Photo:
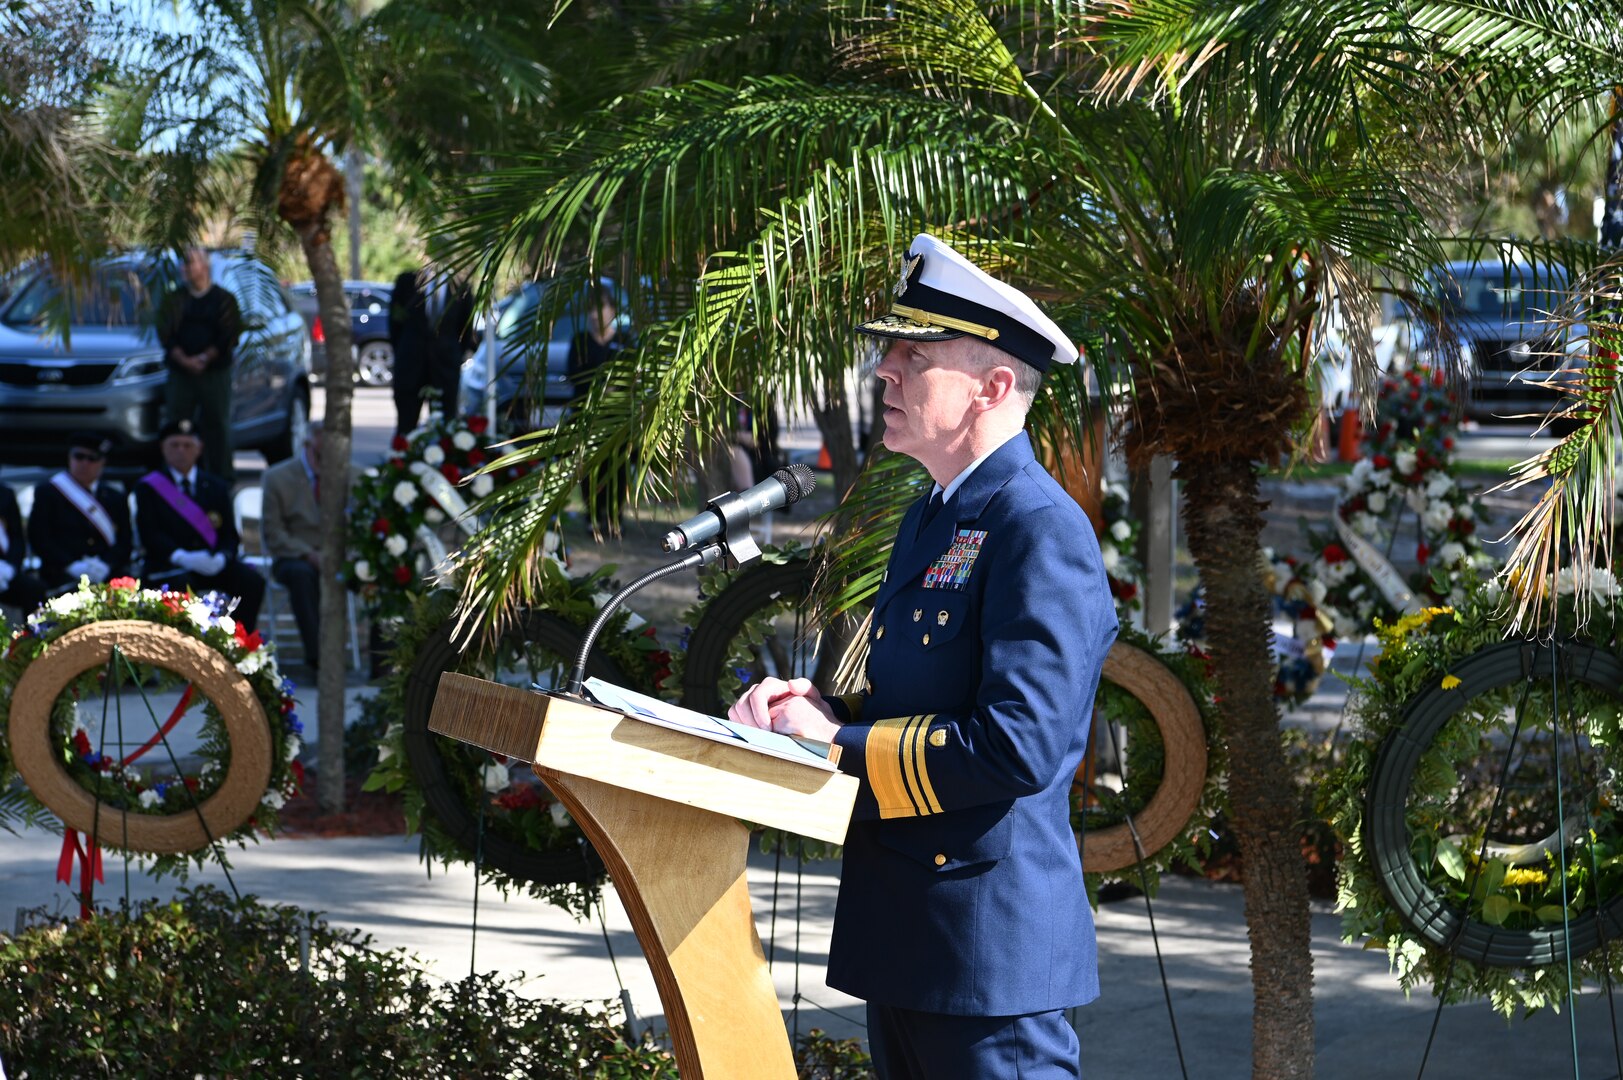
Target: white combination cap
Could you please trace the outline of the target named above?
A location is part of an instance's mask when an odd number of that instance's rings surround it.
[[[1076,363],[1080,351],[1057,325],[1023,292],[993,278],[937,238],[921,233],[914,239],[893,292],[895,297],[888,315],[860,324],[857,331],[879,336],[917,340],[944,340],[967,336],[977,336],[1044,373],[1054,364]]]

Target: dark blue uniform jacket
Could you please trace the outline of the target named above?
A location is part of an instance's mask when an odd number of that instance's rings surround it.
[[[843,768],[863,780],[847,842],[828,970],[829,985],[871,1002],[945,1014],[1011,1016],[1080,1005],[1098,996],[1094,932],[1069,812],[1071,785],[1086,746],[1095,691],[1117,624],[1094,531],[1082,510],[1037,461],[1023,432],[985,459],[922,533],[923,499],[904,518],[873,611],[867,691],[838,700],[833,708],[850,720],[838,733]]]

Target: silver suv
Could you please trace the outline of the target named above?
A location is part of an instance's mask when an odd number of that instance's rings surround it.
[[[55,276],[44,271],[34,273],[0,306],[0,464],[58,464],[64,457],[70,435],[81,430],[103,433],[115,442],[114,463],[140,466],[154,461],[167,372],[155,331],[156,312],[165,294],[182,279],[173,255],[132,252],[97,262],[90,281],[66,295]],[[235,295],[242,313],[243,329],[233,363],[232,430],[236,449],[260,449],[271,463],[291,455],[307,430],[310,398],[309,345],[304,323],[269,267],[243,253],[227,251],[211,253],[214,280]]]

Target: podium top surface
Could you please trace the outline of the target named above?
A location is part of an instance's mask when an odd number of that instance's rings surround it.
[[[517,688],[456,673],[442,675],[429,726],[432,731],[531,764],[542,777],[581,776],[647,795],[755,822],[834,843],[843,843],[859,781],[809,757],[799,760],[725,736],[705,734],[557,696]]]

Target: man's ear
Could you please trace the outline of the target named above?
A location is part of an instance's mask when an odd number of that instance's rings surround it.
[[[1016,375],[1009,366],[998,365],[989,369],[982,375],[980,388],[972,402],[972,407],[979,412],[990,411],[998,407],[1016,392]]]

